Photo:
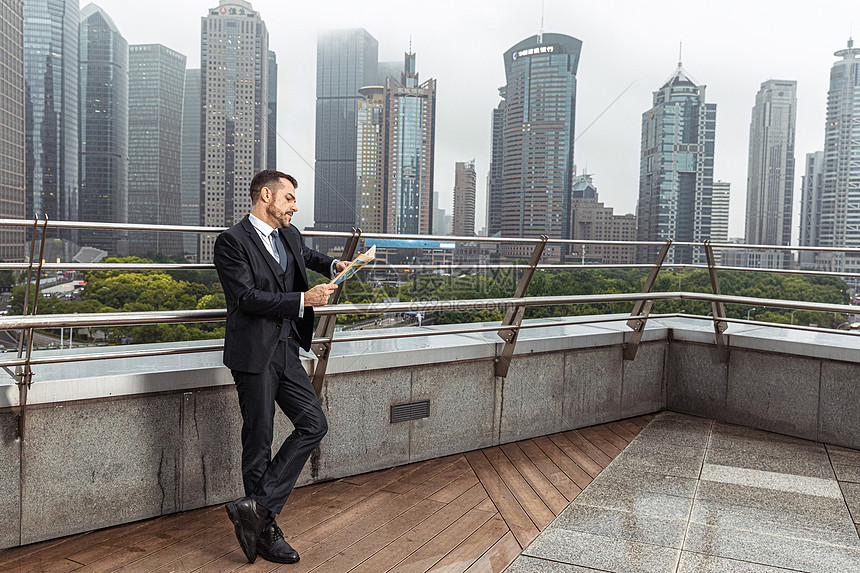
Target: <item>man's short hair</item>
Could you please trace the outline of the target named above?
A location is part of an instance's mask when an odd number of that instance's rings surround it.
[[[252,199],[252,203],[256,203],[259,199],[263,187],[270,187],[274,185],[279,185],[281,179],[286,179],[292,184],[294,188],[298,188],[298,182],[294,176],[276,170],[264,170],[257,173],[253,178],[250,185],[249,193]]]

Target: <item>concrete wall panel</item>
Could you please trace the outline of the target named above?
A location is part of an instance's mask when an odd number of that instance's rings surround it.
[[[725,409],[728,371],[726,364],[720,362],[715,346],[688,343],[673,341],[669,343],[669,354],[667,378],[667,409],[677,412],[718,419],[722,417]]]
[[[718,418],[729,422],[816,441],[818,435],[818,408],[820,377],[820,361],[793,356],[756,352],[734,349],[731,353],[729,367],[725,415]]]
[[[20,540],[20,496],[19,492],[20,478],[20,442],[17,438],[17,416],[11,411],[0,412],[0,516],[4,516],[0,521],[0,548],[18,545]]]
[[[564,353],[547,353],[523,356],[514,356],[507,377],[503,380],[501,388],[501,404],[500,443],[506,443],[559,432],[563,429],[564,361]]]
[[[564,429],[577,428],[619,419],[621,410],[621,383],[623,372],[622,350],[620,345],[609,347],[565,352],[565,368],[563,413]]]
[[[839,362],[823,361],[821,372],[821,392],[819,416],[819,441],[860,450],[860,365],[855,362]]]
[[[490,446],[497,443],[498,429],[494,427],[496,384],[492,360],[485,360],[418,367],[412,371],[412,401],[430,399],[430,418],[412,421],[410,461],[417,461]]]
[[[626,418],[656,412],[665,408],[665,395],[664,362],[667,345],[665,341],[640,344],[635,360],[623,362],[623,372],[621,398],[621,417]]]
[[[31,409],[28,414],[28,426],[24,456],[22,539],[24,544],[179,511],[179,485],[181,429],[181,394],[144,396],[119,400],[66,404]]]

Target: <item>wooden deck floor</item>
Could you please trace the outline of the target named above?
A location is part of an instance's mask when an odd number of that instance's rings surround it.
[[[96,572],[123,571],[144,572],[313,571],[317,573],[444,572],[483,572],[503,570],[533,538],[585,488],[652,418],[645,416],[427,461],[296,489],[278,521],[287,539],[302,556],[299,564],[277,565],[260,558],[248,565],[236,540],[232,525],[220,505],[22,547],[0,551],[0,570],[12,572]]]

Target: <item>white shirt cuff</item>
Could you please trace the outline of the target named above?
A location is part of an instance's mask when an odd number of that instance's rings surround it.
[[[330,278],[335,278],[337,274],[336,267],[337,263],[341,262],[340,261],[339,259],[334,259],[331,264],[330,267]]]
[[[298,315],[298,318],[303,318],[304,312],[304,293],[300,291],[300,303]]]

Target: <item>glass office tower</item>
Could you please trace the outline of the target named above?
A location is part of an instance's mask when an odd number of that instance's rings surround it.
[[[80,188],[79,214],[83,221],[128,223],[128,45],[107,13],[95,4],[89,4],[81,10],[80,37],[80,161],[79,166]],[[96,231],[80,230],[79,244],[106,250],[109,254],[128,254],[128,233],[124,231]]]
[[[78,82],[79,4],[77,0],[25,0],[24,5],[24,50],[26,151],[25,168],[26,210],[27,217],[47,215],[51,220],[79,220],[78,207],[79,164],[78,101]],[[74,238],[73,231],[61,235],[67,238]]]

